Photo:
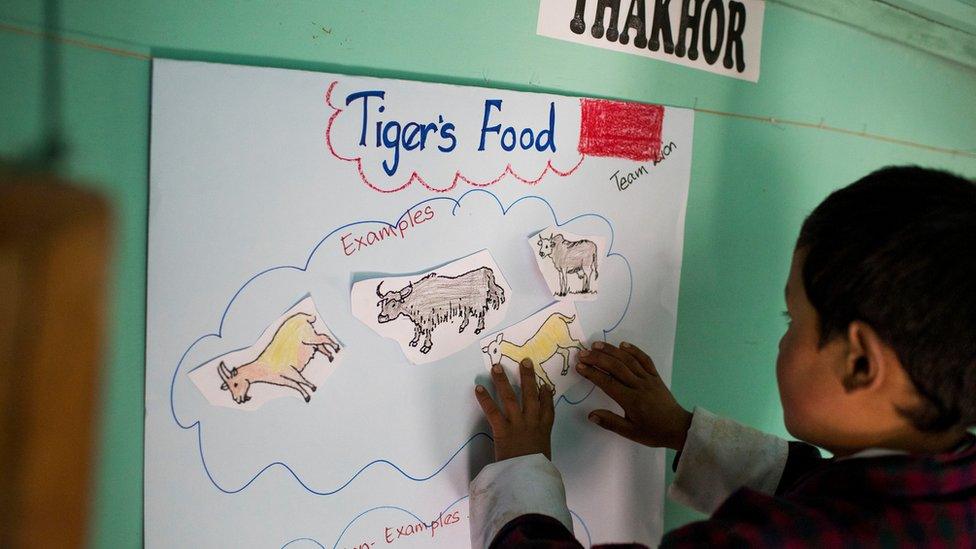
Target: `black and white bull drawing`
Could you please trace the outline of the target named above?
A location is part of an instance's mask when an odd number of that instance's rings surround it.
[[[423,343],[419,351],[425,354],[429,352],[433,344],[431,337],[434,330],[438,325],[462,318],[458,333],[464,332],[472,317],[477,317],[477,325],[473,333],[480,334],[485,328],[485,316],[489,308],[496,310],[505,302],[505,290],[496,283],[494,271],[488,267],[480,267],[456,276],[443,276],[431,273],[399,290],[382,292],[382,281],[377,286],[376,293],[380,299],[377,305],[381,309],[376,321],[384,324],[405,315],[414,325],[414,336],[409,345],[416,348],[423,336]]]
[[[597,259],[598,250],[594,241],[583,239],[575,241],[566,240],[562,234],[552,234],[547,238],[543,238],[540,233],[537,244],[541,258],[550,257],[558,275],[559,288],[555,295],[564,296],[571,292],[567,275],[575,273],[583,282],[581,291],[571,293],[596,293],[591,288],[591,276],[594,281],[599,277]]]

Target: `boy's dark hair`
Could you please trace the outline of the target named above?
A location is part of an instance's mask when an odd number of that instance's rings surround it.
[[[919,430],[933,432],[976,424],[976,183],[945,172],[913,167],[890,167],[875,172],[827,197],[804,221],[796,247],[807,251],[802,276],[808,298],[819,315],[821,345],[844,332],[854,319],[868,323],[893,348],[926,405],[914,410],[900,410]]]

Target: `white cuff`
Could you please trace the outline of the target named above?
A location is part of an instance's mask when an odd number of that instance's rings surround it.
[[[512,458],[487,465],[469,485],[470,494],[469,507],[471,544],[473,548],[486,548],[504,525],[520,515],[535,513],[549,516],[558,520],[572,532],[573,528],[572,519],[566,503],[565,489],[560,473],[542,453]]]
[[[710,514],[722,504],[727,497],[740,488],[746,487],[768,494],[774,493],[785,469],[789,449],[787,441],[715,415],[701,408],[696,407],[686,441],[680,456],[675,478],[668,492],[671,498],[702,513]]]

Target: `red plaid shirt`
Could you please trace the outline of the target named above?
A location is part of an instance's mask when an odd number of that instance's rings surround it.
[[[816,547],[889,547],[976,548],[976,445],[971,435],[967,449],[958,452],[927,456],[895,455],[838,460],[821,459],[812,447],[792,442],[786,468],[775,496],[745,488],[735,491],[708,520],[693,523],[667,533],[660,547],[754,547],[765,548]],[[553,518],[540,515],[524,515],[509,522],[494,539],[491,548],[525,547],[555,549],[581,548],[580,544],[564,526]],[[638,548],[639,544],[599,545],[599,547]]]

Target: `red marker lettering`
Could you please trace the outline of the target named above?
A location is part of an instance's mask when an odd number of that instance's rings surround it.
[[[346,238],[352,235],[348,233],[341,237],[341,241],[343,249],[344,254],[347,256],[351,256],[356,250],[349,251],[352,247],[351,245],[346,243]]]

